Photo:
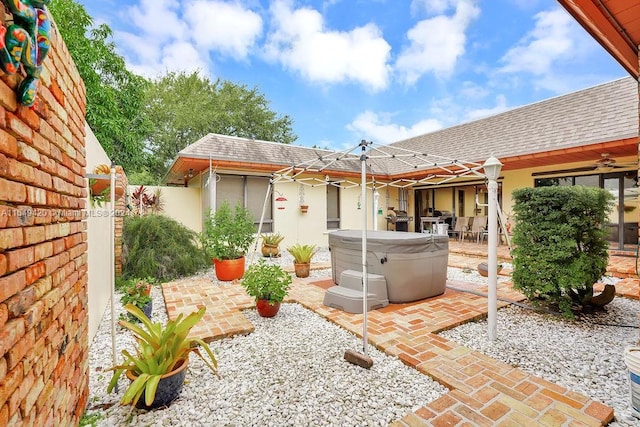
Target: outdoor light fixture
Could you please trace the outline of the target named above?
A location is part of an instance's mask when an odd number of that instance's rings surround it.
[[[187,177],[190,178],[192,178],[194,174],[194,172],[193,168],[190,168],[188,171]]]
[[[498,204],[497,191],[498,187],[497,180],[500,174],[502,163],[496,158],[492,156],[485,161],[483,168],[487,179],[488,195],[488,278],[488,336],[490,341],[494,341],[497,336],[497,253],[498,235],[497,214]]]
[[[502,166],[502,163],[495,157],[491,156],[491,157],[487,159],[483,165],[484,172],[486,177],[489,181],[493,180],[496,181],[499,177]]]

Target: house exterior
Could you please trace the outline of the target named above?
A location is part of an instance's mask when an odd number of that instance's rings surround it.
[[[405,212],[412,220],[404,224],[408,232],[421,231],[425,225],[421,218],[441,217],[453,226],[455,218],[487,215],[485,178],[480,174],[441,180],[428,178],[442,172],[434,158],[462,162],[465,166],[453,165],[454,171],[481,165],[490,155],[499,158],[503,165],[499,183],[499,199],[505,218],[509,216],[512,204],[511,193],[518,188],[545,185],[585,185],[606,188],[618,199],[608,223],[612,247],[622,249],[637,244],[638,229],[637,186],[638,134],[637,83],[631,78],[624,78],[569,94],[553,98],[491,116],[376,148],[367,161],[368,190],[365,204],[361,199],[359,150],[356,143],[352,152],[338,154],[325,150],[212,134],[207,135],[179,152],[165,177],[165,184],[195,188],[200,190],[200,211],[203,215],[227,199],[232,205],[239,202],[251,210],[258,222],[265,205],[262,232],[278,231],[285,236],[285,245],[299,242],[326,245],[328,230],[360,228],[363,208],[366,212],[369,229],[402,229],[403,225],[386,218]],[[315,160],[314,166],[300,169],[294,179],[281,179],[282,171],[293,166],[310,164]],[[400,153],[418,153],[413,157],[398,159]],[[270,182],[274,183],[272,193],[265,199]],[[299,207],[302,203],[310,206],[304,214]],[[423,156],[429,156],[429,161],[419,160]],[[371,188],[375,179],[376,191]],[[341,156],[341,161],[330,160]]]

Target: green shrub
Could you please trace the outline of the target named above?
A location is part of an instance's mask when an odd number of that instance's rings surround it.
[[[191,275],[211,264],[209,260],[197,244],[197,234],[174,220],[162,215],[152,214],[140,217],[126,217],[124,222],[123,235],[123,278],[152,277],[161,281],[166,281],[179,277]]]
[[[204,229],[199,237],[203,247],[209,257],[221,260],[231,260],[239,258],[246,254],[254,238],[254,234],[256,230],[252,216],[249,210],[245,208],[238,202],[233,210],[225,199],[216,211],[210,211],[205,220]]]
[[[558,308],[567,317],[573,317],[572,309],[580,309],[590,301],[593,294],[593,286],[606,271],[608,260],[608,244],[603,226],[612,207],[612,194],[599,188],[554,186],[548,187],[519,189],[513,192],[515,218],[516,222],[513,239],[515,247],[513,251],[514,263],[513,280],[515,289],[521,290],[528,299],[546,302]]]
[[[263,259],[259,259],[257,263],[252,264],[247,270],[244,275],[241,284],[246,290],[249,295],[257,299],[267,300],[271,303],[282,302],[288,293],[289,288],[292,282],[290,274],[285,271],[277,264],[272,264],[268,263]]]

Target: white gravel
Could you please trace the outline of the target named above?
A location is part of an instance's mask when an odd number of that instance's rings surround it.
[[[330,425],[385,426],[441,396],[449,390],[429,378],[406,366],[398,358],[387,356],[369,345],[369,354],[374,361],[373,368],[367,370],[344,361],[343,356],[346,349],[361,351],[361,339],[297,304],[283,304],[277,316],[272,319],[260,318],[253,309],[244,313],[255,326],[255,331],[249,335],[230,338],[210,343],[219,363],[220,380],[195,356],[191,357],[185,385],[179,398],[166,409],[151,411],[135,410],[117,404],[129,380],[121,379],[119,393],[105,394],[112,372],[101,372],[111,364],[110,308],[106,310],[99,330],[90,347],[90,413],[100,413],[101,417],[97,425],[112,426],[138,425],[159,426],[285,426]],[[160,289],[155,287],[152,292],[154,321],[166,321],[167,317]],[[128,331],[118,328],[117,336],[118,348],[133,348],[133,341]],[[293,262],[284,257],[275,262]],[[328,271],[323,269],[319,276],[326,277]],[[313,260],[318,262],[324,254]]]
[[[362,340],[296,304],[283,304],[280,313],[273,319],[260,318],[252,309],[245,313],[256,329],[252,334],[216,341],[211,344],[220,364],[220,380],[196,357],[191,357],[187,379],[180,397],[168,408],[147,412],[117,405],[128,381],[121,378],[119,393],[105,394],[112,372],[101,372],[111,364],[110,308],[106,310],[99,330],[90,347],[90,397],[88,414],[100,414],[99,426],[219,426],[386,425],[442,395],[447,390],[427,377],[368,346],[375,365],[368,371],[345,362],[342,357],[346,349],[360,350]],[[488,342],[486,320],[465,324],[440,335],[607,404],[615,409],[616,419],[612,426],[640,426],[640,421],[631,415],[629,400],[629,380],[623,356],[624,347],[638,344],[639,301],[616,298],[604,312],[590,315],[585,319],[572,322],[512,306],[498,311],[498,338],[494,343]],[[473,271],[448,268],[448,278],[486,285],[487,279]],[[164,322],[167,318],[160,288],[153,288],[154,320]],[[129,333],[117,328],[117,348],[133,348],[133,341]],[[325,248],[314,257],[313,263],[330,262],[330,254]],[[287,266],[293,264],[291,256],[283,250],[282,256],[271,261]],[[328,277],[331,270],[312,270],[311,277]],[[210,278],[217,283],[212,269],[197,275]],[[597,323],[632,326],[628,327],[598,325]],[[124,310],[116,303],[118,314]]]
[[[640,304],[637,300],[616,297],[602,312],[585,315],[578,320],[572,321],[548,314],[541,314],[516,306],[509,306],[498,311],[497,322],[497,339],[493,342],[489,341],[487,321],[470,322],[441,333],[443,337],[479,351],[489,356],[517,367],[528,373],[538,376],[613,407],[616,420],[609,426],[639,426],[640,421],[631,414],[628,373],[624,360],[624,348],[630,346],[636,346],[638,342],[638,323]],[[604,282],[615,283],[616,279],[606,278]]]

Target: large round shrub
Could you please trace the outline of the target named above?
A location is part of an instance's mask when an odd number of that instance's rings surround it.
[[[589,303],[593,294],[593,286],[606,271],[608,260],[608,245],[603,227],[612,208],[612,195],[603,189],[578,186],[570,187],[553,186],[547,187],[519,189],[513,192],[516,225],[513,240],[516,247],[513,251],[513,276],[514,288],[523,292],[528,299],[545,301],[557,307],[568,317],[572,317],[572,309],[581,308]]]
[[[199,247],[197,243],[197,234],[176,221],[163,215],[151,214],[150,215],[126,217],[124,222],[123,235],[123,274],[124,278],[139,277],[153,277],[162,281],[166,281],[179,277],[191,275],[209,265],[210,261]]]

